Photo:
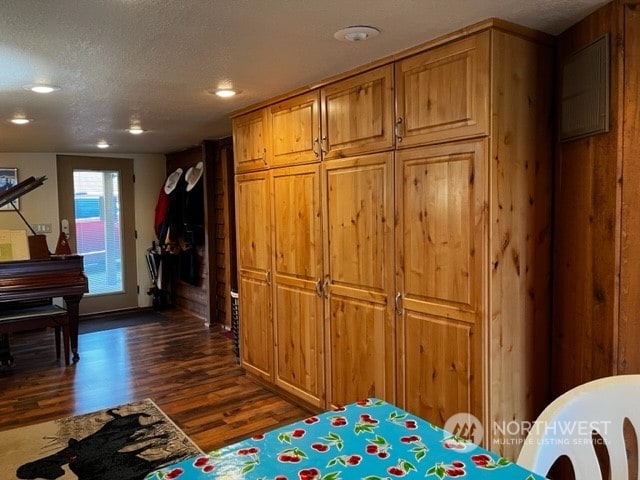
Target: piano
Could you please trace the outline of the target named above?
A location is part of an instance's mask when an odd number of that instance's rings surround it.
[[[67,255],[59,256],[53,255],[48,258],[0,262],[0,310],[10,306],[14,306],[20,302],[32,302],[45,299],[49,301],[53,298],[60,297],[64,300],[69,318],[69,326],[70,344],[74,362],[79,361],[78,346],[79,303],[84,294],[88,292],[88,281],[83,268],[83,257],[78,255]]]

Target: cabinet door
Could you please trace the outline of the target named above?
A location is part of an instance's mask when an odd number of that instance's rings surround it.
[[[330,85],[322,89],[321,94],[322,135],[321,140],[325,159],[338,158],[391,149],[394,145],[393,82],[393,65],[386,65],[372,71],[364,73]]]
[[[273,340],[271,304],[271,243],[270,232],[271,224],[269,202],[269,178],[268,172],[236,175],[237,243],[239,283],[240,348],[242,365],[250,372],[268,379],[272,379]]]
[[[279,103],[270,107],[269,112],[271,127],[271,136],[273,152],[270,159],[270,164],[278,166],[311,163],[320,161],[319,127],[319,94],[317,90]]]
[[[274,284],[275,318],[274,325],[276,344],[275,383],[311,404],[324,407],[324,370],[323,303],[320,287],[322,279],[322,237],[319,164],[272,169],[274,253]]]
[[[401,148],[421,144],[441,142],[445,140],[465,138],[487,134],[489,122],[489,32],[485,32],[428,51],[401,61],[396,64],[397,110],[398,123],[396,145]]]
[[[396,268],[397,284],[402,297],[402,314],[399,318],[397,344],[399,356],[398,375],[399,405],[441,427],[453,413],[470,412],[482,418],[480,409],[482,366],[481,358],[483,297],[482,262],[486,260],[486,244],[483,240],[486,229],[484,142],[480,141],[407,150],[396,153],[396,217],[398,221],[396,232]]]
[[[394,320],[392,303],[393,289],[393,181],[392,152],[347,159],[330,161],[322,165],[325,170],[325,225],[326,242],[325,267],[326,276],[324,292],[327,297],[325,309],[328,360],[327,365],[327,401],[331,404],[344,404],[366,397],[375,396],[393,402],[395,398],[394,372],[395,364],[394,337]]]
[[[266,168],[268,164],[267,156],[268,150],[267,144],[268,138],[268,134],[266,116],[266,110],[262,109],[232,119],[235,169],[236,173],[258,170]]]

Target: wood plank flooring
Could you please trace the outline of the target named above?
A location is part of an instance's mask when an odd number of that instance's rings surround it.
[[[39,331],[13,335],[12,350],[16,363],[14,368],[0,368],[0,431],[71,415],[84,413],[150,397],[201,449],[207,452],[245,438],[308,417],[311,412],[266,389],[248,377],[234,360],[232,341],[222,335],[217,327],[210,329],[203,325],[203,321],[182,311],[163,312],[169,319],[163,322],[84,334],[79,337],[80,362],[65,368],[63,361],[56,361],[53,331]]]

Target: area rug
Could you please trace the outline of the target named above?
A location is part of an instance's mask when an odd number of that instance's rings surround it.
[[[203,453],[150,399],[85,414],[0,432],[0,479],[26,479],[129,480],[142,480],[151,472],[165,466],[198,454]]]

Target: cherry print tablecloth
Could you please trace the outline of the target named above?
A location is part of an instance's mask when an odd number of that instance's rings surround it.
[[[159,470],[147,476],[147,480],[201,480],[208,479],[227,480],[244,479],[267,480],[347,480],[443,479],[454,478],[509,480],[538,480],[542,478],[499,456],[462,440],[427,422],[381,400],[372,398],[349,405],[240,442],[202,456],[194,457]]]

